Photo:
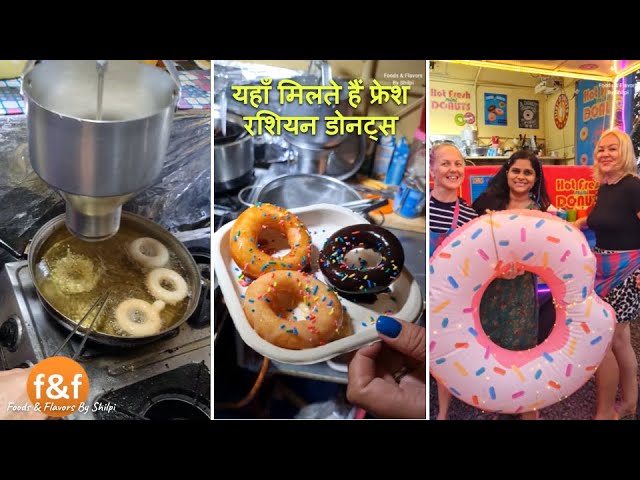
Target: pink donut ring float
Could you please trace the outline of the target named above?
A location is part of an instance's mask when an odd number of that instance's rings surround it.
[[[567,222],[544,212],[525,210],[507,210],[481,216],[455,230],[436,250],[430,262],[430,371],[459,399],[482,410],[509,413],[518,413],[537,410],[560,401],[573,393],[588,381],[602,360],[614,332],[615,312],[593,290],[597,262],[583,234]],[[549,336],[540,344],[528,350],[514,351],[503,348],[491,341],[482,328],[479,314],[481,298],[488,285],[496,278],[502,267],[511,262],[539,276],[550,288],[556,311],[555,324]]]

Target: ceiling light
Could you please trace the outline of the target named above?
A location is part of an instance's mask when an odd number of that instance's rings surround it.
[[[610,82],[614,79],[610,75],[593,73],[592,74],[557,70],[550,70],[542,68],[532,67],[518,66],[493,62],[474,60],[440,60],[442,61],[451,63],[455,63],[484,68],[490,68],[509,71],[555,76],[559,76],[567,78],[571,78],[602,81],[606,82]]]

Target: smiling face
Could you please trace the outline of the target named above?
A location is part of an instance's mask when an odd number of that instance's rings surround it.
[[[596,152],[596,159],[602,176],[613,180],[621,175],[622,175],[624,169],[622,163],[620,155],[620,142],[616,136],[611,134],[612,135],[606,135],[600,140]]]
[[[457,191],[461,185],[464,179],[464,160],[459,151],[454,146],[443,146],[438,149],[430,168],[435,187],[440,187],[452,191]]]
[[[532,189],[536,181],[536,173],[529,159],[516,159],[507,172],[507,180],[510,191],[519,194],[529,193]]]

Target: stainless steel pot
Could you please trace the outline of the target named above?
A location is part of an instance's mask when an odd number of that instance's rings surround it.
[[[246,204],[250,205],[258,202],[274,204],[286,209],[308,206],[321,203],[339,205],[360,200],[360,196],[352,187],[337,179],[327,176],[311,174],[296,174],[282,176],[272,180],[257,190],[251,201]],[[243,198],[239,196],[240,200],[244,203]]]
[[[214,137],[214,190],[219,192],[229,190],[246,184],[253,174],[255,160],[253,139],[245,129],[241,117],[234,114],[227,114],[227,127],[225,136]]]
[[[297,173],[327,175],[341,180],[345,180],[353,176],[360,168],[364,161],[366,148],[366,139],[364,135],[350,134],[335,148],[312,149],[293,145],[291,147],[292,157]]]
[[[176,255],[186,270],[186,281],[191,295],[188,299],[188,304],[183,317],[167,328],[153,335],[136,337],[127,337],[92,331],[89,336],[91,340],[103,344],[117,346],[135,346],[149,343],[161,338],[188,320],[198,305],[202,283],[199,270],[193,258],[185,246],[170,233],[159,225],[143,217],[126,212],[122,216],[122,224],[132,226],[150,237],[157,239]],[[70,331],[76,327],[77,323],[67,317],[50,304],[36,282],[36,269],[41,256],[41,249],[47,239],[58,230],[65,227],[64,214],[52,219],[41,228],[34,237],[28,251],[28,260],[29,268],[39,299],[47,311],[62,325]],[[77,331],[78,336],[84,336],[87,329],[81,326]]]
[[[87,240],[99,240],[107,238],[117,232],[122,204],[132,196],[152,183],[162,170],[175,108],[180,94],[179,80],[171,62],[165,62],[173,77],[161,69],[135,61],[108,61],[104,75],[101,120],[97,120],[98,110],[98,71],[96,61],[72,60],[68,61],[42,61],[24,75],[22,87],[26,102],[30,157],[35,172],[48,184],[60,192],[66,201],[67,225],[72,233]]]

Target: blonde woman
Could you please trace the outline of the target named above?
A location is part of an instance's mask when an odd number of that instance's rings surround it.
[[[429,226],[430,258],[446,236],[456,228],[463,225],[477,216],[476,212],[462,199],[458,197],[458,192],[464,179],[464,158],[456,146],[452,144],[442,143],[434,146],[430,152],[430,172],[434,185],[430,195]],[[444,420],[448,418],[448,412],[451,400],[451,395],[445,386],[438,381],[438,420]]]
[[[638,399],[638,385],[637,378],[638,362],[632,346],[629,323],[637,318],[640,313],[640,216],[640,180],[637,175],[637,168],[632,141],[627,133],[615,129],[604,131],[595,147],[593,173],[600,185],[595,206],[587,219],[578,220],[575,224],[581,228],[585,224],[595,232],[596,244],[594,251],[597,261],[596,291],[616,312],[617,322],[611,346],[596,373],[597,402],[595,419],[616,419],[635,416]],[[621,399],[617,407],[615,403],[618,385],[621,389]]]

